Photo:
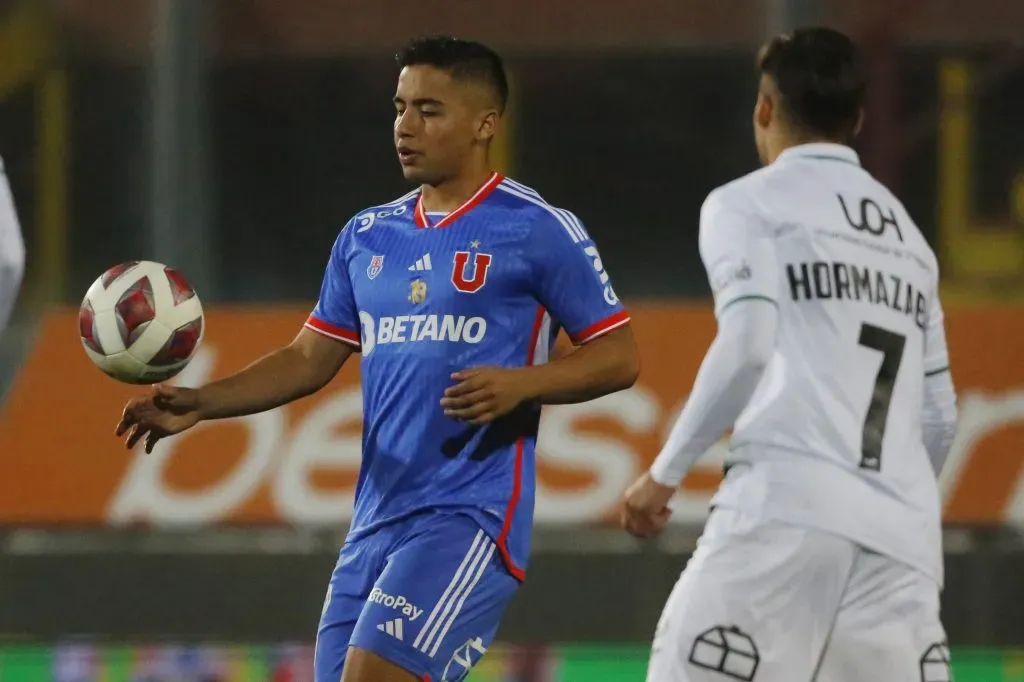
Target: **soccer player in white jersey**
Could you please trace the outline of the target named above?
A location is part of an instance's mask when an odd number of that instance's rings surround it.
[[[622,522],[635,535],[650,536],[668,522],[670,499],[693,462],[732,426],[727,472],[698,546],[669,598],[654,637],[647,682],[747,681],[760,682],[946,682],[949,678],[948,650],[939,615],[939,595],[943,579],[940,500],[936,479],[955,433],[956,405],[938,296],[939,271],[934,253],[898,199],[864,169],[848,145],[862,123],[865,80],[854,43],[838,32],[814,27],[772,39],[759,53],[760,85],[753,118],[757,148],[765,167],[711,192],[701,211],[699,246],[714,295],[718,329],[683,411],[652,468],[627,491]]]
[[[25,248],[18,219],[11,192],[4,169],[2,159],[0,159],[0,335],[2,335],[14,306],[20,286],[25,264]]]

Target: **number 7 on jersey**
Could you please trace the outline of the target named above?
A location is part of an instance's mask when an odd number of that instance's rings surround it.
[[[859,467],[880,472],[882,447],[892,393],[903,355],[906,337],[863,322],[860,332],[859,345],[881,352],[883,356],[875,381],[862,432],[862,457]]]

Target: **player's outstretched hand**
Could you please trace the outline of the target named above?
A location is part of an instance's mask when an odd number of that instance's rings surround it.
[[[458,383],[446,390],[440,403],[446,416],[475,425],[488,423],[512,411],[529,396],[521,374],[514,369],[495,367],[478,367],[454,373],[450,376]]]
[[[626,491],[620,519],[622,526],[635,537],[647,538],[659,532],[667,523],[671,514],[668,504],[675,492],[674,488],[657,483],[649,473],[645,473]]]
[[[125,406],[122,417],[115,430],[115,434],[119,437],[127,433],[126,447],[130,449],[145,437],[145,452],[150,453],[155,445],[161,438],[181,432],[195,425],[199,420],[197,393],[195,389],[156,384],[149,395],[132,399]]]

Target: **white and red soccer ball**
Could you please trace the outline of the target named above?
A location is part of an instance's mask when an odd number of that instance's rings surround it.
[[[175,376],[189,363],[200,343],[204,329],[204,314],[199,298],[183,276],[173,268],[152,261],[132,261],[112,267],[100,276],[88,290],[80,307],[79,322],[81,341],[88,356],[99,369],[117,380],[132,384],[150,384],[163,382]]]

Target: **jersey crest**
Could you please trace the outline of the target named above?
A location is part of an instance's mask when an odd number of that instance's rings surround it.
[[[373,255],[370,263],[367,269],[367,275],[370,280],[375,279],[382,271],[384,255]]]
[[[464,293],[477,293],[486,283],[488,270],[493,259],[492,255],[478,252],[472,255],[467,251],[456,251],[454,258],[454,262],[451,280],[456,289]]]

